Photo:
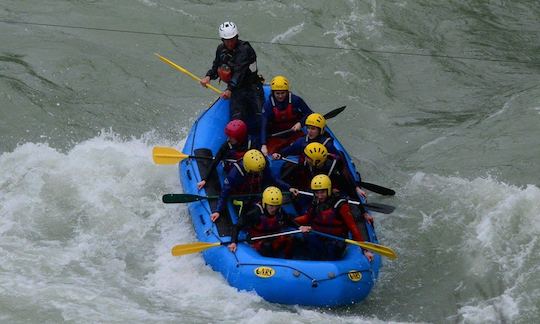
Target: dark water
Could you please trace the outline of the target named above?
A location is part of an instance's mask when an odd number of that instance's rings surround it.
[[[179,1],[3,1],[0,5],[0,316],[1,322],[218,322],[353,322],[536,322],[540,317],[539,234],[540,158],[540,3],[536,1]],[[287,75],[294,90],[315,110],[324,112],[346,104],[348,109],[329,123],[358,161],[365,180],[394,188],[399,193],[395,198],[368,197],[398,207],[393,215],[376,215],[379,239],[399,252],[399,260],[386,263],[377,286],[368,300],[360,305],[332,310],[272,305],[251,294],[236,292],[217,274],[205,267],[199,255],[172,259],[168,251],[173,244],[195,240],[184,206],[162,206],[160,194],[180,191],[175,168],[152,165],[150,151],[155,144],[182,147],[187,131],[198,114],[217,96],[155,58],[156,51],[201,76],[208,69],[217,42],[216,27],[229,18],[239,25],[241,39],[249,40],[257,51],[260,71],[268,79],[277,74]]]

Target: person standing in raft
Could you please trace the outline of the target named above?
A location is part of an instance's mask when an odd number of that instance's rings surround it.
[[[213,223],[220,217],[220,214],[225,207],[229,195],[234,194],[243,194],[260,193],[266,187],[270,185],[275,185],[281,189],[290,191],[294,195],[298,195],[298,190],[290,187],[290,185],[273,175],[267,164],[265,156],[259,150],[253,149],[246,152],[242,159],[242,163],[234,163],[223,183],[222,191],[219,196],[216,208],[210,216]],[[256,201],[248,198],[244,202],[245,205]]]
[[[295,140],[303,135],[301,129],[307,117],[312,111],[301,97],[294,94],[290,91],[289,83],[288,79],[283,76],[278,75],[272,79],[270,86],[271,88],[271,94],[263,107],[261,127],[261,150],[263,154],[267,155],[278,151],[282,148],[291,144]],[[282,132],[287,132],[281,135],[273,135]]]
[[[228,247],[231,252],[235,252],[237,248],[238,236],[239,230],[244,229],[248,231],[250,237],[261,236],[281,232],[290,227],[298,227],[292,222],[292,218],[284,212],[281,206],[283,202],[283,196],[281,190],[273,185],[265,189],[262,196],[262,201],[256,204],[249,212],[245,213],[239,217],[238,224],[234,226],[231,236],[231,242]],[[271,257],[278,257],[282,255],[288,259],[292,258],[293,248],[293,238],[290,236],[280,236],[272,238],[258,240],[251,244],[261,255]]]
[[[260,129],[261,109],[264,101],[263,80],[258,74],[256,53],[249,43],[238,38],[238,29],[235,23],[228,21],[219,26],[219,33],[222,43],[218,45],[213,63],[211,68],[200,82],[205,87],[212,80],[219,79],[227,84],[227,89],[220,95],[224,99],[230,99],[230,120],[239,119],[244,121],[248,127],[248,133],[256,137],[259,136]]]
[[[351,233],[354,240],[362,242],[368,238],[364,237],[357,226],[350,209],[348,201],[344,198],[332,193],[332,184],[330,178],[326,175],[316,175],[311,182],[311,188],[314,193],[313,203],[306,213],[295,218],[294,222],[301,225],[300,228],[303,232],[308,232],[313,228],[314,230],[344,238],[348,238],[349,231]],[[341,258],[346,247],[346,243],[340,240],[336,240],[317,235],[310,235],[308,238],[308,247],[311,252],[311,257],[316,260],[335,260]],[[363,250],[364,255],[371,261],[373,260],[373,254],[369,251]]]
[[[207,181],[215,170],[218,164],[222,161],[224,162],[224,169],[226,173],[230,170],[233,162],[239,162],[247,151],[257,146],[257,143],[247,133],[247,125],[241,120],[232,120],[225,127],[224,132],[227,137],[227,139],[221,146],[215,156],[206,174],[202,178],[200,182],[198,182],[197,187],[200,191],[205,186]]]

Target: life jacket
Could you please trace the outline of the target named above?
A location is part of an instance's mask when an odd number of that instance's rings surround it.
[[[261,204],[257,203],[255,206],[260,210],[260,220],[258,224],[251,227],[248,231],[250,237],[254,237],[279,232],[282,228],[284,223],[283,220],[283,215],[281,207],[274,216],[270,216],[265,208],[263,208]]]
[[[279,132],[285,130],[292,128],[297,122],[301,120],[301,116],[297,111],[296,113],[292,104],[292,94],[293,93],[289,92],[289,98],[288,103],[285,109],[279,109],[277,106],[273,96],[270,96],[272,106],[273,116],[273,121],[270,129],[271,133]]]
[[[262,185],[263,172],[250,173],[246,172],[244,168],[239,165],[236,161],[233,165],[238,170],[240,175],[243,177],[243,181],[236,187],[231,190],[231,194],[246,194],[253,193],[262,192]]]
[[[312,226],[315,230],[334,235],[344,237],[348,234],[348,229],[342,218],[339,215],[339,211],[340,206],[348,201],[343,198],[339,198],[333,195],[331,195],[324,203],[318,203],[315,199],[311,210]]]

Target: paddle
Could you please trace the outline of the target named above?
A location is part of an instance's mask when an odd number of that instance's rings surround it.
[[[218,195],[210,196],[204,196],[192,194],[164,194],[162,198],[163,203],[187,203],[194,202],[207,199],[217,199],[220,197]],[[381,213],[388,214],[392,213],[395,209],[395,207],[379,203],[367,203],[363,205],[373,211]],[[244,198],[259,197],[262,195],[259,193],[255,193],[253,194],[232,195],[228,197],[232,199],[237,198]],[[313,194],[309,192],[299,191],[301,194],[313,196]],[[349,200],[349,203],[360,205],[361,203],[357,201],[353,201]],[[284,195],[289,195],[289,192],[285,192]]]
[[[358,201],[348,200],[348,204],[349,203],[357,205],[362,205],[373,211],[381,213],[388,214],[392,213],[395,209],[395,207],[393,206],[388,205],[380,203],[365,203],[365,204]],[[305,195],[310,196],[314,196],[314,194],[310,192],[302,191],[299,190],[299,193]]]
[[[217,242],[213,243],[201,242],[195,242],[191,243],[176,245],[172,248],[171,252],[173,256],[180,256],[188,254],[196,253],[201,252],[210,248],[229,244],[233,242]],[[269,238],[280,236],[289,235],[302,232],[299,230],[293,230],[291,231],[283,232],[250,238],[248,239],[239,241],[238,242],[259,240]]]
[[[391,248],[378,244],[370,242],[365,241],[361,242],[332,235],[317,231],[312,229],[310,232],[322,236],[342,241],[347,242],[345,243],[356,245],[362,247],[362,248],[376,253],[386,257],[393,260],[397,258],[397,254]]]
[[[188,203],[208,199],[218,199],[219,197],[218,195],[212,196],[203,196],[192,194],[164,194],[162,198],[163,203]],[[257,193],[253,194],[231,195],[228,197],[232,199],[237,198],[244,198],[259,197],[263,194]]]
[[[383,187],[379,185],[367,182],[358,182],[361,187],[376,193],[387,196],[391,196],[395,195],[395,191],[391,189]]]
[[[357,183],[362,187],[371,191],[382,195],[391,196],[395,195],[395,191],[391,189],[383,187],[379,185],[371,183],[365,182],[361,182]],[[298,164],[298,162],[284,157],[281,157],[282,160],[295,164]]]
[[[164,57],[157,53],[154,53],[160,60],[168,64],[179,71],[191,77],[192,79],[200,82],[202,80],[186,69],[179,65]],[[207,84],[206,87],[214,91],[219,94],[223,93],[219,89],[209,84]]]
[[[171,147],[154,147],[152,151],[152,155],[154,163],[159,164],[175,164],[187,158],[204,159],[209,160],[213,160],[213,157],[201,156],[197,156],[187,155]]]
[[[342,112],[344,109],[345,111],[346,106],[342,106],[340,107],[335,109],[323,115],[324,118],[326,119],[330,119],[336,116]],[[293,131],[292,129],[289,129],[282,131],[269,135],[272,137],[278,136],[289,133]]]

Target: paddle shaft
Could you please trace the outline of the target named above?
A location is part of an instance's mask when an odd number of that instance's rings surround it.
[[[371,191],[382,195],[391,196],[395,195],[395,191],[391,189],[383,187],[379,185],[367,182],[359,182],[360,187],[367,189]],[[282,160],[295,164],[300,164],[296,161],[283,157],[281,157]]]
[[[364,249],[377,253],[390,259],[394,259],[397,258],[397,254],[390,248],[382,245],[366,241],[362,242],[357,241],[336,236],[318,231],[312,229],[309,231],[315,234],[337,240],[343,241],[349,244],[357,245]]]
[[[381,213],[388,214],[392,213],[394,211],[395,207],[388,205],[377,203],[362,203],[358,201],[348,200],[348,203],[356,205],[362,205],[368,208],[373,211]],[[310,196],[314,196],[314,194],[310,192],[302,191],[299,190],[299,193],[305,195]]]
[[[194,80],[199,82],[202,80],[186,69],[166,58],[157,53],[154,54],[162,61],[168,64],[177,70],[189,76],[190,77]],[[210,89],[219,94],[223,93],[217,88],[209,84],[205,86]]]
[[[201,252],[213,247],[232,244],[234,242],[217,242],[213,243],[203,242],[195,242],[191,243],[176,245],[171,249],[172,256],[178,256],[195,253]],[[296,234],[302,231],[298,229],[289,231],[266,235],[250,238],[251,239],[242,240],[239,242],[250,241],[265,239],[286,235]]]

